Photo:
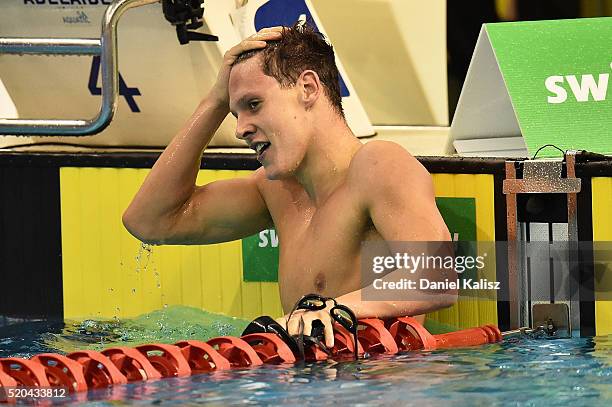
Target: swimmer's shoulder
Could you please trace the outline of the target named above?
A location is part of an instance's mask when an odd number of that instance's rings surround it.
[[[348,182],[353,185],[357,185],[367,189],[378,186],[393,185],[397,185],[397,183],[419,183],[423,182],[427,183],[431,182],[431,177],[429,173],[418,160],[403,147],[396,143],[388,141],[376,140],[364,144],[356,153],[351,162],[349,169]]]
[[[267,179],[264,168],[260,167],[253,172],[250,177],[254,182],[263,198],[265,199],[265,195],[267,195],[275,186],[275,182]]]
[[[273,201],[281,200],[289,192],[300,188],[294,179],[276,180],[269,180],[266,176],[264,167],[260,167],[250,175],[264,200],[269,204]]]
[[[266,179],[264,167],[262,166],[255,170],[251,175],[251,177],[257,185],[259,187],[266,185],[267,177]]]

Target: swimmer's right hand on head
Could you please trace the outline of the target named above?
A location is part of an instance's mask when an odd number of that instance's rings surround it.
[[[255,34],[245,39],[227,51],[224,56],[223,61],[218,74],[217,79],[209,94],[209,98],[213,98],[217,104],[225,107],[229,107],[229,98],[228,89],[229,77],[232,65],[236,60],[240,54],[251,50],[265,48],[267,41],[271,41],[280,40],[283,28],[279,26],[275,27],[263,28]]]

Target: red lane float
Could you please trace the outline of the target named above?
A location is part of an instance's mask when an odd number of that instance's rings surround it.
[[[0,387],[16,387],[17,383],[15,379],[3,371],[2,366],[0,363]]]
[[[15,358],[4,358],[0,360],[0,364],[5,373],[12,377],[17,382],[17,386],[30,387],[50,387],[51,385],[47,378],[44,366],[37,362],[25,359]]]
[[[314,344],[304,347],[304,359],[309,362],[316,361],[323,361],[328,359],[329,355],[319,347]]]
[[[67,357],[74,360],[83,366],[84,375],[89,389],[107,387],[116,384],[125,384],[128,382],[126,377],[120,372],[110,359],[99,352],[88,350],[69,353]]]
[[[370,318],[368,319],[359,320],[358,340],[363,347],[365,352],[372,354],[396,354],[399,350],[394,338],[390,332],[385,328],[383,320]]]
[[[3,389],[10,387],[63,387],[72,392],[77,392],[131,382],[166,377],[177,377],[232,368],[242,368],[256,366],[266,363],[279,364],[296,362],[296,356],[282,339],[273,333],[254,333],[240,337],[217,337],[205,342],[194,340],[181,341],[174,345],[162,344],[145,344],[135,348],[115,347],[102,352],[84,351],[73,352],[65,356],[51,353],[36,355],[30,359],[10,358],[0,358],[0,395],[4,394]],[[339,360],[353,358],[355,345],[359,354],[393,354],[406,351],[429,350],[480,345],[502,341],[501,333],[497,327],[490,325],[432,336],[418,321],[410,317],[400,317],[390,322],[388,330],[383,321],[376,319],[359,320],[358,343],[354,344],[353,335],[339,324],[334,324],[334,346],[331,351],[331,357]],[[306,361],[327,360],[330,356],[315,344],[310,344],[304,350]],[[14,398],[0,401],[15,402]]]
[[[174,345],[160,344],[148,344],[135,347],[138,351],[142,352],[156,370],[158,370],[162,377],[181,377],[191,375],[192,372],[188,362],[183,355],[180,348]]]
[[[253,348],[264,364],[265,363],[279,364],[282,363],[295,363],[296,359],[295,356],[287,344],[278,336],[272,333],[254,333],[252,334],[244,335],[240,338]]]
[[[334,346],[332,349],[332,355],[337,358],[352,358],[354,355],[354,344],[353,335],[346,329],[341,325],[336,323],[334,326]],[[358,340],[357,346],[358,348],[358,355],[362,356],[364,353],[363,347],[361,345]]]
[[[220,354],[209,344],[205,342],[194,340],[189,340],[176,343],[175,346],[179,347],[183,355],[187,361],[193,373],[202,373],[217,370],[229,369],[231,367],[229,361]]]
[[[44,353],[32,357],[31,361],[39,363],[44,366],[46,375],[49,382],[52,387],[63,387],[67,388],[69,392],[78,392],[87,390],[88,387],[82,365],[74,360],[63,355],[51,353]]]
[[[490,325],[462,330],[444,334],[433,335],[426,330],[418,321],[411,317],[399,317],[390,326],[389,331],[401,351],[430,350],[474,346],[498,342],[502,341],[502,336],[500,331],[496,326]]]
[[[223,357],[227,359],[232,367],[244,367],[257,366],[263,364],[263,362],[260,358],[255,350],[246,342],[241,338],[225,336],[214,338],[206,342],[217,350]]]
[[[437,349],[441,349],[457,347],[464,347],[468,346],[481,345],[498,342],[501,340],[501,333],[497,327],[490,325],[468,329],[437,335],[433,335],[436,341]]]
[[[0,403],[9,403],[13,404],[17,401],[12,397],[8,397],[10,396],[4,392],[5,389],[9,387],[17,387],[17,381],[12,377],[5,373],[2,367],[2,365],[0,362]]]
[[[137,350],[129,347],[113,347],[100,352],[104,355],[109,358],[118,369],[126,378],[129,382],[136,381],[140,381],[150,379],[157,379],[162,377],[158,370],[156,370],[146,356]]]

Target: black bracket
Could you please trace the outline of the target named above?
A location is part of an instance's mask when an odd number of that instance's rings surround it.
[[[218,37],[214,35],[193,31],[203,26],[202,20],[204,12],[204,0],[162,0],[162,9],[165,17],[170,23],[176,27],[177,36],[180,44],[186,44],[192,41],[218,41]]]

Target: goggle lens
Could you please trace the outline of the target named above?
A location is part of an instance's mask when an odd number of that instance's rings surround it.
[[[353,318],[346,310],[336,307],[332,309],[332,315],[337,322],[347,329],[352,331],[354,326],[355,322]]]
[[[324,300],[323,300],[319,298],[305,298],[305,299],[301,301],[298,307],[298,309],[304,309],[315,310],[324,309],[326,305]]]

